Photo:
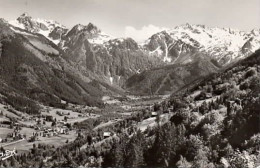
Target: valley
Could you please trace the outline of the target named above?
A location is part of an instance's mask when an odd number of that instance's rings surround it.
[[[103,99],[107,105],[102,109],[95,107],[82,106],[73,104],[70,104],[64,109],[55,108],[42,105],[41,111],[40,115],[27,115],[21,112],[14,110],[12,107],[1,104],[0,108],[1,118],[0,133],[1,146],[8,150],[16,149],[19,154],[27,153],[32,149],[34,145],[42,144],[43,145],[49,145],[57,147],[62,146],[69,142],[73,142],[79,135],[82,130],[76,126],[89,120],[97,121],[100,124],[94,125],[91,131],[99,131],[112,126],[119,122],[126,120],[139,113],[143,113],[146,109],[150,111],[153,107],[153,104],[163,100],[167,97],[163,96],[159,96],[149,97],[145,96],[141,97],[137,96],[127,96],[122,102],[116,99],[110,100],[107,97]],[[137,127],[144,131],[148,126],[152,127],[155,123],[155,116],[139,122]],[[114,132],[117,130],[110,129]],[[161,117],[165,119],[165,116]]]
[[[9,158],[0,157],[0,167],[136,167],[192,167],[213,168],[222,167],[226,168],[241,167],[253,168],[260,165],[259,160],[260,129],[259,125],[260,93],[260,30],[242,31],[229,28],[209,27],[202,25],[185,24],[157,32],[143,42],[138,42],[129,37],[121,38],[110,36],[92,23],[85,25],[77,24],[69,28],[55,21],[33,18],[25,12],[14,21],[0,20],[0,152],[15,150],[17,154]]]

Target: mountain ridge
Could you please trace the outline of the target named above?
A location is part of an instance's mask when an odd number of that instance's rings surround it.
[[[156,33],[143,43],[137,43],[133,38],[117,38],[106,34],[93,23],[86,25],[78,24],[69,29],[54,21],[48,21],[41,19],[34,19],[27,14],[23,14],[16,20],[24,26],[18,25],[23,29],[32,33],[38,33],[44,36],[60,48],[64,52],[63,57],[74,65],[82,73],[104,82],[112,86],[129,88],[129,80],[134,76],[142,75],[147,73],[139,74],[146,71],[154,72],[154,68],[158,68],[162,71],[167,70],[168,65],[175,67],[181,66],[186,67],[189,65],[193,66],[197,65],[198,58],[204,66],[201,70],[209,69],[208,74],[215,72],[244,58],[254,52],[260,45],[260,30],[254,29],[248,32],[227,28],[213,28],[202,25],[196,25],[186,24],[182,25]],[[166,80],[164,74],[160,73],[160,78],[159,82],[156,93],[162,93],[160,87],[162,81]],[[196,79],[206,75],[203,71],[197,73]],[[202,58],[206,59],[207,65]],[[205,75],[199,75],[200,73]],[[15,26],[17,25],[10,23]]]
[[[241,31],[229,28],[216,28],[207,27],[203,25],[194,25],[186,24],[184,25],[174,27],[176,28],[166,30],[156,33],[152,36],[143,44],[146,49],[153,52],[153,51],[157,50],[157,55],[162,58],[166,61],[170,63],[175,62],[179,54],[173,53],[172,49],[173,50],[178,50],[182,53],[182,45],[189,45],[194,48],[195,48],[201,52],[206,53],[221,64],[226,65],[229,63],[234,62],[247,56],[251,54],[256,50],[260,44],[260,39],[259,30],[254,29],[250,31]],[[175,43],[180,42],[181,39],[182,43],[176,46],[175,47]],[[248,44],[245,46],[246,42]]]
[[[250,31],[242,31],[235,29],[228,28],[210,27],[203,25],[185,23],[187,24],[180,25],[173,28],[169,28],[163,31],[154,34],[142,43],[137,43],[141,50],[148,51],[148,55],[156,56],[157,57],[167,64],[171,64],[178,63],[178,58],[182,57],[183,53],[192,52],[195,47],[198,51],[208,55],[224,66],[228,64],[244,58],[251,54],[256,50],[260,44],[260,29],[253,29]],[[69,29],[55,21],[40,19],[34,19],[28,14],[24,13],[14,21],[8,22],[12,25],[33,32],[40,33],[59,46],[63,49],[67,47],[63,45],[68,40],[65,38],[71,38],[71,35],[82,33],[85,37],[86,35],[89,42],[94,45],[106,45],[110,40],[121,39],[121,38],[114,37],[107,34],[100,30],[97,26],[92,23],[86,25],[78,24]]]
[[[42,103],[46,105],[63,107],[61,101],[65,101],[69,103],[83,104],[91,106],[101,106],[104,104],[101,100],[103,95],[111,95],[122,94],[123,92],[114,87],[112,87],[95,77],[94,73],[80,71],[71,61],[67,59],[66,53],[44,36],[37,33],[31,33],[28,31],[9,25],[5,20],[0,20],[0,44],[1,49],[0,56],[0,79],[3,85],[0,89],[0,94],[4,96],[6,101],[12,104],[12,106],[20,110],[29,113],[35,113],[38,103]],[[26,102],[31,102],[30,105],[26,105]],[[12,100],[15,102],[10,102]]]

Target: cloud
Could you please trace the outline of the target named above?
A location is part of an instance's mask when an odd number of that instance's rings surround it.
[[[151,24],[147,25],[149,26],[144,26],[140,29],[137,29],[131,26],[126,26],[125,29],[125,37],[130,37],[137,41],[138,42],[142,42],[148,39],[149,37],[158,32],[165,30],[167,28],[158,27]]]

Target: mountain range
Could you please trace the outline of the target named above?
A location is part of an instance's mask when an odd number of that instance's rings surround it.
[[[194,50],[208,54],[212,58],[217,60],[220,64],[224,65],[248,55],[252,54],[256,49],[257,51],[260,41],[260,29],[254,29],[250,31],[244,31],[228,28],[222,28],[214,27],[216,28],[207,27],[204,25],[192,25],[187,23],[183,25],[157,33],[153,35],[143,43],[137,44],[137,48],[149,53],[149,55],[160,57],[162,61],[171,63],[182,62],[186,63],[191,60],[187,59],[183,62],[181,57],[187,53]],[[91,23],[85,26],[85,25],[78,24],[69,29],[57,22],[52,20],[34,19],[26,13],[25,13],[13,21],[8,22],[16,27],[18,27],[34,33],[38,33],[43,35],[65,50],[67,46],[63,44],[71,40],[75,40],[75,36],[82,34],[87,38],[89,42],[95,46],[100,45],[106,46],[106,50],[108,54],[111,49],[110,45],[129,39],[127,38],[117,38],[109,35],[101,31],[98,27]]]
[[[260,44],[260,30],[255,29],[251,31],[241,31],[228,28],[212,28],[201,25],[193,25],[187,24],[156,33],[142,43],[137,43],[133,38],[116,38],[105,33],[92,23],[85,25],[78,24],[69,28],[55,21],[40,19],[35,19],[26,13],[24,13],[15,20],[8,22],[1,18],[0,25],[0,52],[1,74],[2,88],[7,88],[0,93],[6,97],[16,94],[27,99],[36,100],[45,103],[49,103],[56,104],[62,100],[75,103],[83,103],[88,102],[87,105],[102,105],[101,97],[105,95],[124,95],[126,91],[135,94],[169,94],[185,86],[210,74],[217,72],[226,67],[246,57],[255,51]]]
[[[152,36],[143,44],[146,49],[153,53],[155,53],[163,59],[164,61],[172,63],[185,63],[189,62],[193,59],[189,57],[189,53],[196,52],[205,53],[222,65],[226,65],[237,60],[249,55],[259,48],[260,38],[260,30],[255,29],[249,32],[236,30],[228,28],[213,28],[207,27],[203,25],[195,25],[185,24],[174,28],[157,33]]]

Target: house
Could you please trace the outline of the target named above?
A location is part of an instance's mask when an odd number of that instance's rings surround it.
[[[43,132],[43,137],[49,137],[54,136],[54,132],[50,132],[46,130],[46,131]]]
[[[53,121],[53,116],[47,115],[45,119],[47,119],[45,120],[50,122]]]
[[[151,115],[152,113],[152,117],[155,117],[159,114],[156,112],[152,112]]]
[[[107,138],[111,136],[111,132],[104,132],[103,135],[104,138]]]
[[[212,98],[212,93],[206,93],[205,97],[208,98]]]
[[[55,132],[59,133],[60,134],[68,134],[69,132],[69,128],[68,130],[67,126],[65,126],[59,127],[61,126],[55,128]]]
[[[65,129],[64,128],[60,128],[59,133],[64,134],[65,134]]]
[[[21,124],[19,123],[14,123],[14,126],[21,126]]]
[[[68,134],[69,130],[67,126],[63,126],[62,129],[63,129],[65,134]]]

